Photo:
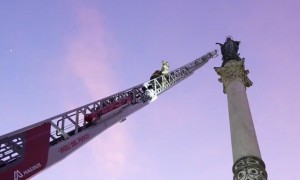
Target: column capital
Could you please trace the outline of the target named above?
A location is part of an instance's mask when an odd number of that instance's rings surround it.
[[[254,156],[246,156],[241,158],[235,162],[232,169],[234,174],[234,180],[267,180],[268,175],[265,169],[265,165],[263,161],[259,158]]]
[[[226,93],[226,90],[229,84],[234,81],[236,80],[241,82],[245,87],[249,87],[253,84],[251,80],[248,78],[249,70],[245,70],[244,64],[244,60],[230,60],[223,66],[225,67],[216,67],[214,68],[218,75],[220,75],[221,78],[218,79],[219,82],[223,83],[224,87],[223,92]]]

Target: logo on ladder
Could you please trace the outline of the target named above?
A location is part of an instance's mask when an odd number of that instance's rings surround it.
[[[38,169],[42,167],[43,166],[39,163],[36,164],[24,170],[18,171],[20,170],[15,170],[14,173],[14,180],[18,180],[24,178],[22,177],[27,176],[38,170]]]
[[[23,175],[19,170],[15,170],[17,171],[14,171],[14,180],[18,180],[18,179],[23,177]]]

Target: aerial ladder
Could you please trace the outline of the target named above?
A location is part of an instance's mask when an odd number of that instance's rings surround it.
[[[212,58],[219,56],[216,49],[191,62],[174,70],[155,78],[151,78],[151,80],[133,87],[96,101],[58,115],[26,127],[4,135],[0,136],[0,179],[11,180],[22,180],[33,176],[60,161],[85,144],[93,138],[116,123],[125,121],[129,115],[148,105],[159,97],[158,96],[193,74],[198,69],[208,62]]]

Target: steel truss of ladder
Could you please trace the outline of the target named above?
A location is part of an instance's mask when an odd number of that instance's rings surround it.
[[[37,127],[50,126],[50,136],[48,136],[49,148],[67,140],[78,134],[88,130],[92,126],[84,120],[85,115],[89,114],[97,110],[106,108],[109,104],[121,102],[121,100],[131,97],[131,103],[121,105],[112,111],[106,110],[108,111],[103,118],[100,118],[99,123],[105,123],[106,120],[123,112],[128,108],[136,105],[145,103],[150,98],[145,97],[145,86],[152,85],[154,93],[158,96],[167,90],[171,88],[191,75],[198,69],[208,62],[212,58],[218,56],[217,49],[199,58],[164,75],[120,92],[80,107],[50,118],[40,122],[5,135],[0,137],[0,174],[6,166],[16,161],[22,161],[25,147],[27,141],[24,132],[26,132]],[[21,177],[22,173],[17,172],[17,176]],[[122,123],[126,117],[118,120]],[[139,110],[133,108],[133,112]]]

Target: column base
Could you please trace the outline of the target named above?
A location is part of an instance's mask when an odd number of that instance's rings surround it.
[[[265,169],[265,165],[263,161],[259,158],[254,156],[246,156],[237,160],[234,164],[232,169],[234,174],[234,180],[267,180],[267,173]]]

